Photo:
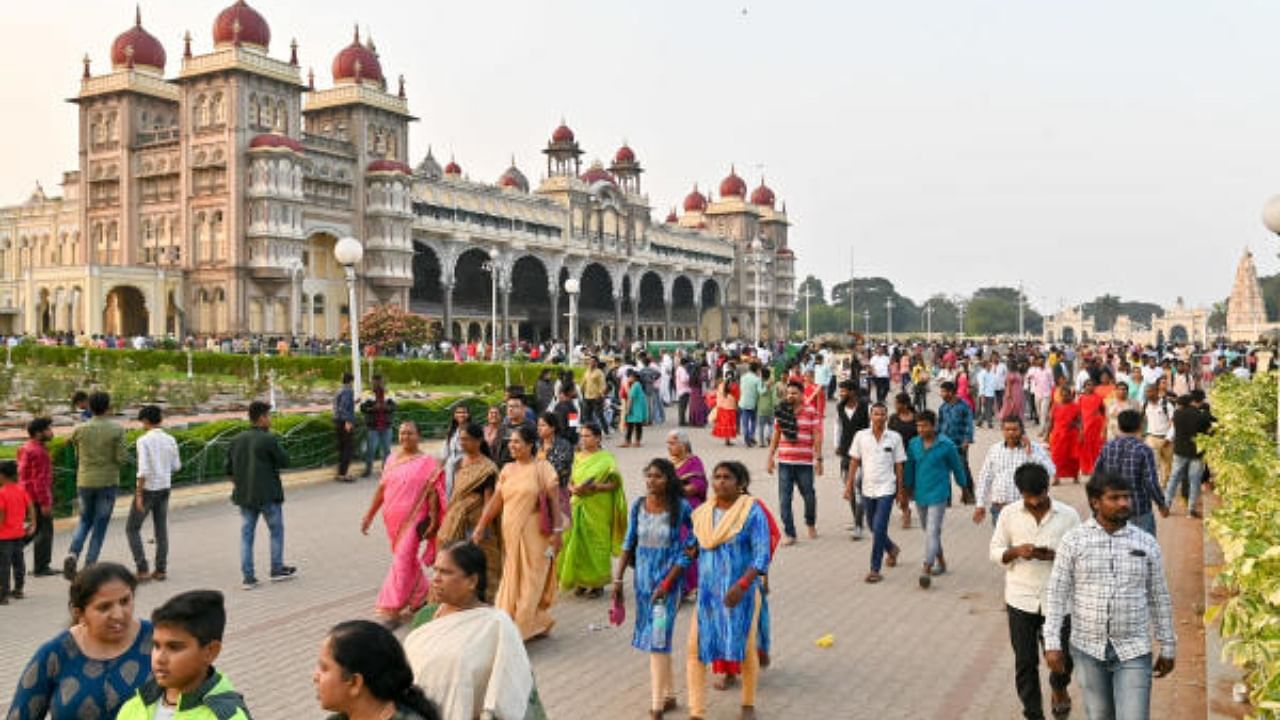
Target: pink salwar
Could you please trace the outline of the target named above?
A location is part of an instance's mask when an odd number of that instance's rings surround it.
[[[418,526],[427,519],[434,503],[437,507],[437,517],[442,518],[446,503],[444,475],[434,457],[423,454],[418,457],[400,461],[384,471],[382,476],[383,496],[382,514],[392,551],[392,561],[376,601],[377,610],[384,613],[396,613],[417,608],[425,602],[429,586],[426,571],[435,561],[436,539],[430,538],[423,549]]]

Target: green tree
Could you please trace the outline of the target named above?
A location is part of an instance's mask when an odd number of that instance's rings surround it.
[[[822,281],[813,275],[808,275],[800,285],[796,289],[796,293],[798,300],[798,307],[803,311],[804,300],[804,296],[807,290],[812,296],[809,301],[812,306],[826,304],[826,298]]]

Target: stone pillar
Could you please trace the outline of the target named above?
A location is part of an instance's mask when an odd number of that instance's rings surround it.
[[[721,305],[719,309],[721,313],[720,323],[721,327],[720,336],[722,341],[728,339],[729,333],[729,320],[728,305]]]
[[[639,290],[638,285],[633,283],[632,314],[632,337],[633,341],[640,340],[641,335],[640,328]]]
[[[510,303],[511,285],[504,285],[499,288],[501,296],[501,323],[500,332],[496,332],[494,336],[497,343],[505,343],[509,337],[510,327],[510,316],[509,311]]]
[[[664,305],[665,318],[664,322],[663,337],[662,339],[668,341],[672,339],[672,326],[673,308],[671,302],[666,302]]]
[[[616,289],[613,295],[615,314],[615,320],[613,328],[611,332],[612,340],[618,344],[622,341],[624,334],[624,327],[622,317],[623,299],[624,299],[620,285]]]
[[[443,328],[442,339],[452,341],[454,340],[452,327],[453,319],[453,305],[452,294],[454,287],[452,281],[446,284],[442,284],[443,300]]]
[[[698,342],[702,341],[701,333],[703,316],[703,307],[700,295],[695,295],[695,312],[694,335],[692,339]]]
[[[553,281],[549,283],[550,309],[550,336],[548,340],[555,340],[561,337],[559,330],[560,326],[559,295],[556,283]]]

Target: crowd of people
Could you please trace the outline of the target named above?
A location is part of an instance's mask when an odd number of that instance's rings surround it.
[[[456,406],[440,453],[428,453],[413,422],[399,422],[378,378],[366,400],[353,397],[349,375],[333,400],[340,480],[348,483],[358,413],[370,430],[364,476],[382,459],[376,488],[358,526],[367,535],[381,513],[391,557],[374,609],[377,622],[353,621],[333,627],[318,652],[314,680],[321,707],[342,718],[524,718],[544,715],[525,645],[553,632],[559,593],[607,600],[609,618],[620,625],[632,605],[634,647],[650,656],[652,718],[676,708],[671,657],[676,616],[688,611],[687,702],[691,717],[705,716],[708,669],[721,689],[740,684],[742,717],[754,717],[759,672],[768,665],[771,636],[768,575],[778,549],[802,540],[791,505],[798,490],[806,539],[818,538],[815,478],[823,475],[825,450],[833,448],[849,508],[851,539],[872,535],[866,583],[881,583],[902,552],[889,535],[896,507],[904,529],[916,522],[927,533],[917,584],[926,590],[947,572],[942,519],[955,498],[973,507],[973,523],[992,522],[991,559],[1006,570],[1005,599],[1016,666],[1015,684],[1027,718],[1043,718],[1038,669],[1041,644],[1049,667],[1053,714],[1069,712],[1068,682],[1076,673],[1089,717],[1144,717],[1151,680],[1172,670],[1176,641],[1153,513],[1168,517],[1182,489],[1194,518],[1206,472],[1194,439],[1213,427],[1203,388],[1222,372],[1247,373],[1243,359],[1202,369],[1189,357],[1162,357],[1131,347],[1072,347],[916,344],[859,348],[852,353],[739,345],[603,355],[584,348],[582,374],[544,372],[530,392],[516,385],[481,419]],[[136,570],[99,560],[127,455],[123,429],[107,416],[111,398],[101,391],[85,398],[89,419],[76,427],[78,525],[60,571],[71,583],[72,626],[39,649],[19,681],[10,717],[179,717],[204,706],[221,718],[248,716],[244,701],[215,667],[226,619],[222,596],[212,590],[179,594],[158,607],[149,622],[132,616],[139,583],[167,579],[168,492],[181,463],[158,406],[141,408],[134,503],[125,528]],[[288,580],[298,571],[284,560],[284,451],[271,431],[271,406],[257,401],[247,409],[252,428],[235,437],[227,454],[233,501],[241,516],[241,576],[244,589],[257,588],[253,541],[260,518],[270,531],[270,580]],[[0,463],[0,603],[23,597],[23,538],[34,535],[34,575],[51,575],[52,495],[48,419],[35,419],[16,463]],[[708,468],[696,453],[689,428],[706,428],[715,442],[758,449],[767,474],[778,476],[777,509],[752,496],[748,465],[732,459]],[[646,427],[663,434],[663,451],[644,466],[644,494],[628,500],[613,446],[643,447]],[[1084,479],[1092,518],[1049,496],[1051,486]],[[973,472],[968,454],[983,424],[1002,433]],[[155,528],[155,563],[149,563],[139,533],[148,516]],[[402,644],[391,632],[405,624],[412,628]],[[835,408],[827,443],[827,403]]]

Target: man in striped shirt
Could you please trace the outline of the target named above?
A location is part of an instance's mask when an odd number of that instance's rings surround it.
[[[787,385],[785,402],[775,409],[775,424],[767,462],[767,472],[772,475],[777,466],[779,478],[779,498],[785,537],[783,545],[793,545],[796,541],[797,534],[792,511],[792,493],[798,486],[804,505],[804,517],[810,539],[816,538],[816,496],[814,486],[814,476],[822,474],[821,431],[821,419],[813,406],[804,401],[804,383],[798,380],[790,380]]]

